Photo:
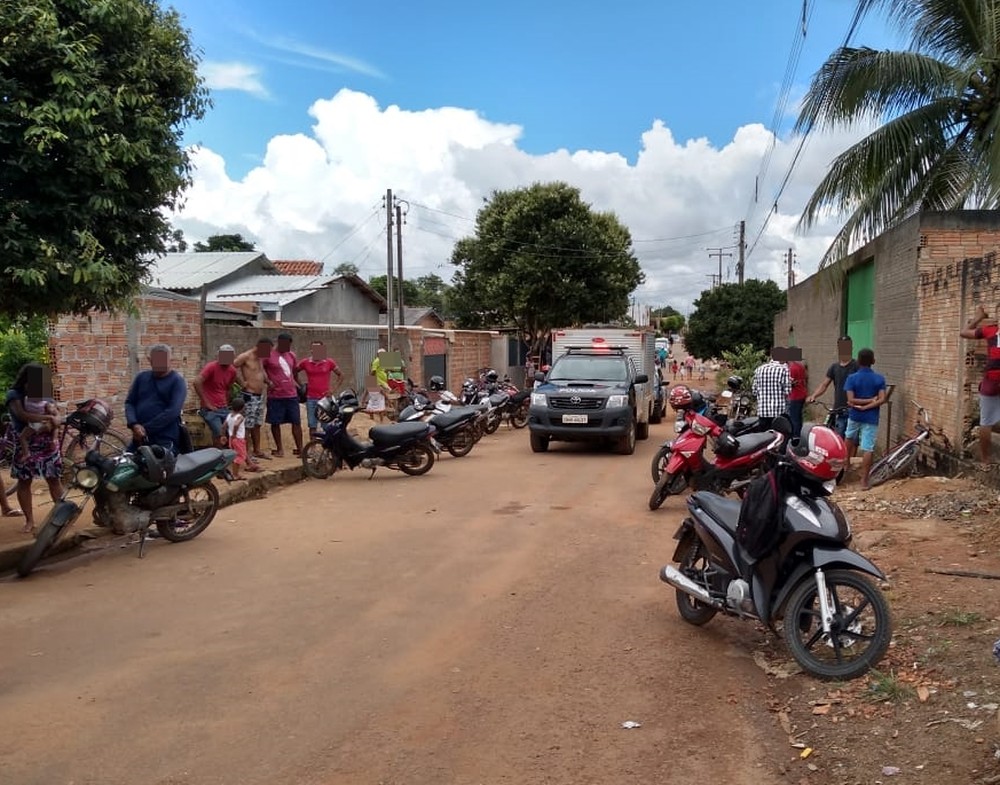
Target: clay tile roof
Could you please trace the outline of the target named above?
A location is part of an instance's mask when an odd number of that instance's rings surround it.
[[[280,273],[287,275],[314,276],[319,276],[323,274],[323,263],[309,260],[275,260],[273,263]]]

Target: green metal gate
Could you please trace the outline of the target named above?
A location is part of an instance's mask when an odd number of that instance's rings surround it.
[[[860,349],[865,348],[875,349],[874,342],[874,297],[875,289],[874,262],[870,262],[850,271],[847,278],[845,334],[852,339],[855,357]]]

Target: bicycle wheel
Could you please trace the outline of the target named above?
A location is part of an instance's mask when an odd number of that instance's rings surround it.
[[[894,478],[902,475],[911,469],[915,461],[918,450],[916,443],[908,443],[885,455],[871,467],[868,480],[869,487],[874,487]]]
[[[64,478],[71,475],[74,464],[83,462],[89,450],[95,447],[97,440],[95,436],[75,431],[69,431],[63,439],[62,448],[63,467]],[[119,455],[125,452],[131,442],[131,437],[121,432],[110,429],[103,434],[98,448],[101,455],[107,457]]]

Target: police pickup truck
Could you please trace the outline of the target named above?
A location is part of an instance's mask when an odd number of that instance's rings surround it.
[[[610,443],[618,454],[633,454],[637,438],[648,438],[649,418],[652,407],[652,391],[648,375],[641,371],[634,353],[629,346],[606,344],[594,339],[588,345],[564,346],[564,353],[557,357],[547,374],[535,374],[536,384],[531,397],[528,423],[531,447],[534,452],[546,452],[551,441],[598,441]]]

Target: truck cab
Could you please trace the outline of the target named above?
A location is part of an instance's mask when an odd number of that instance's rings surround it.
[[[556,359],[547,375],[536,374],[537,384],[531,395],[528,424],[532,451],[545,452],[551,441],[591,441],[610,442],[618,454],[634,453],[636,439],[648,437],[648,388],[649,376],[641,372],[627,347],[592,343],[587,345],[565,347],[565,352]]]

